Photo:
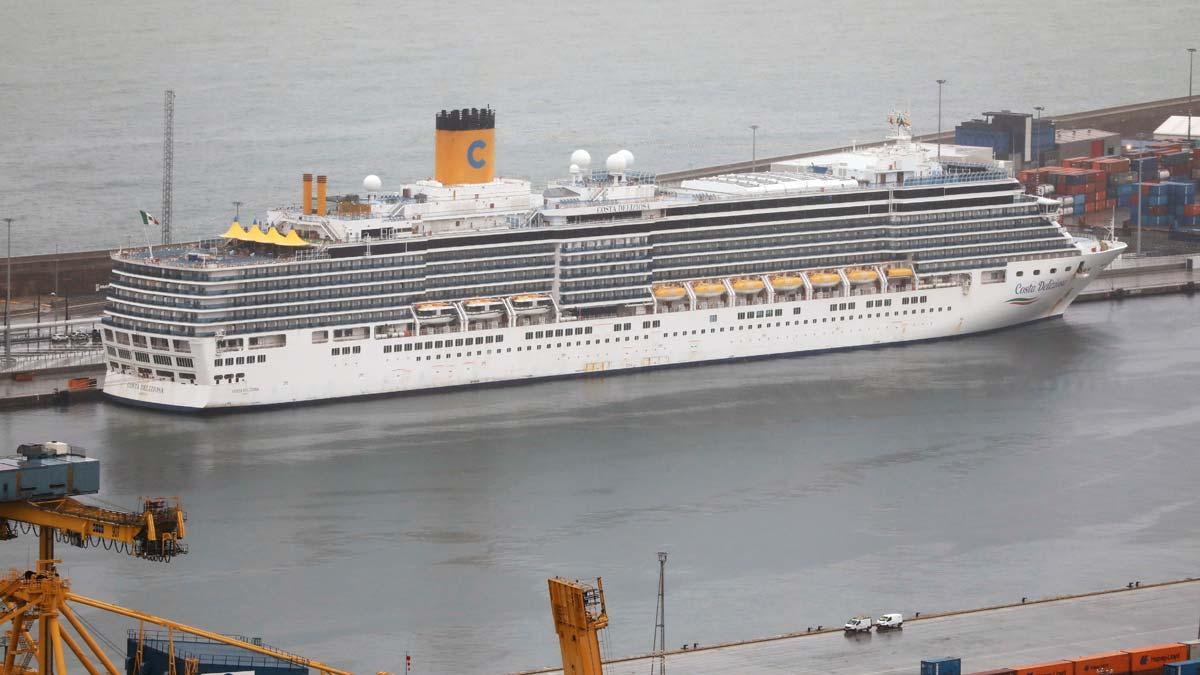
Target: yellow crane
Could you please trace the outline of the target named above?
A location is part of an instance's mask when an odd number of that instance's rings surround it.
[[[12,539],[21,534],[36,534],[39,542],[39,558],[34,571],[11,571],[0,577],[0,626],[7,626],[3,633],[4,659],[0,675],[68,675],[66,654],[68,650],[90,675],[123,675],[85,627],[71,605],[86,606],[167,629],[172,637],[176,632],[196,636],[297,665],[329,675],[353,675],[325,664],[72,592],[69,580],[58,574],[55,546],[56,541],[80,547],[98,546],[148,560],[164,562],[188,551],[184,544],[186,515],[177,500],[145,499],[139,513],[104,508],[77,501],[74,496],[99,492],[99,462],[65,443],[51,442],[19,446],[20,457],[0,459],[0,540]],[[186,675],[193,675],[198,664],[192,659],[185,662]],[[176,675],[173,638],[171,644],[170,675]],[[142,641],[138,640],[137,657],[142,654]]]
[[[556,577],[548,580],[550,600],[555,629],[559,639],[564,675],[603,675],[599,632],[608,625],[608,620],[601,577],[597,578],[595,586]]]

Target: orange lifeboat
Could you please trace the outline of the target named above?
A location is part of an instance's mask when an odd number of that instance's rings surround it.
[[[656,299],[666,302],[672,302],[677,301],[686,296],[686,291],[682,286],[674,285],[665,285],[655,288],[653,292]]]
[[[699,298],[706,299],[719,297],[727,291],[722,283],[710,281],[701,281],[692,283],[692,289],[695,295]]]
[[[801,277],[792,275],[778,275],[770,278],[771,284],[775,291],[780,292],[790,292],[795,291],[803,286],[803,280]]]
[[[732,285],[734,292],[740,295],[753,295],[762,291],[765,287],[764,283],[761,279],[746,278],[733,281]]]
[[[872,270],[860,269],[850,271],[846,274],[852,285],[863,285],[873,283],[879,280],[876,272]]]
[[[839,286],[841,282],[841,277],[837,274],[826,272],[815,272],[807,274],[810,284],[817,289],[827,289]]]

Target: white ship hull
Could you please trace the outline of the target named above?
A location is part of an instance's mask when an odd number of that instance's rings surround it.
[[[1095,275],[1124,249],[1122,244],[1095,252],[1082,249],[1079,257],[1020,261],[1008,264],[1004,282],[983,283],[977,270],[968,284],[901,292],[802,300],[512,327],[473,328],[469,331],[383,339],[370,337],[313,344],[311,330],[290,330],[282,347],[217,353],[215,338],[190,341],[200,369],[195,383],[146,378],[127,373],[109,372],[104,392],[118,402],[176,410],[225,409],[283,405],[332,399],[637,370],[930,340],[990,331],[1061,315]],[[491,335],[493,343],[404,351],[405,343],[462,339]],[[570,330],[573,335],[526,339],[530,331]],[[224,365],[227,358],[250,362]],[[881,300],[891,300],[890,305],[873,306]],[[755,318],[738,318],[751,312]]]

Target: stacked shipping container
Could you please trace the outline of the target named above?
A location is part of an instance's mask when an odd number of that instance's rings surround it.
[[[1029,193],[1055,198],[1060,202],[1063,216],[1071,221],[1089,224],[1108,224],[1113,208],[1128,209],[1130,226],[1140,222],[1142,227],[1170,230],[1174,235],[1200,237],[1200,206],[1197,202],[1196,178],[1200,178],[1200,149],[1192,150],[1178,144],[1155,142],[1143,144],[1120,157],[1084,157],[1063,159],[1061,167],[1047,167],[1019,172],[1018,177]],[[1098,214],[1094,221],[1087,214]]]
[[[1096,674],[1111,675],[1159,675],[1165,672],[1188,674],[1194,672],[1196,659],[1200,658],[1200,641],[1192,641],[1185,643],[1169,643],[1126,650],[1089,655],[1065,660],[1009,668],[975,672],[970,675],[1092,675]],[[941,663],[949,659],[940,659],[935,661],[922,662],[922,675],[934,675],[935,671],[926,669],[926,663]],[[1168,664],[1174,665],[1167,669]]]

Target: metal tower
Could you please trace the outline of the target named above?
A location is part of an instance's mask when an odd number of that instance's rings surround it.
[[[175,94],[173,90],[165,90],[163,107],[164,113],[163,160],[163,173],[161,219],[162,244],[171,244],[172,205],[173,197],[173,123]]]
[[[657,665],[657,675],[666,675],[665,654],[666,650],[665,637],[665,563],[667,559],[667,552],[657,552],[658,560],[660,564],[660,570],[658,584],[658,594],[654,640],[652,652],[658,654]],[[651,675],[655,675],[656,670],[652,661],[651,668]]]

